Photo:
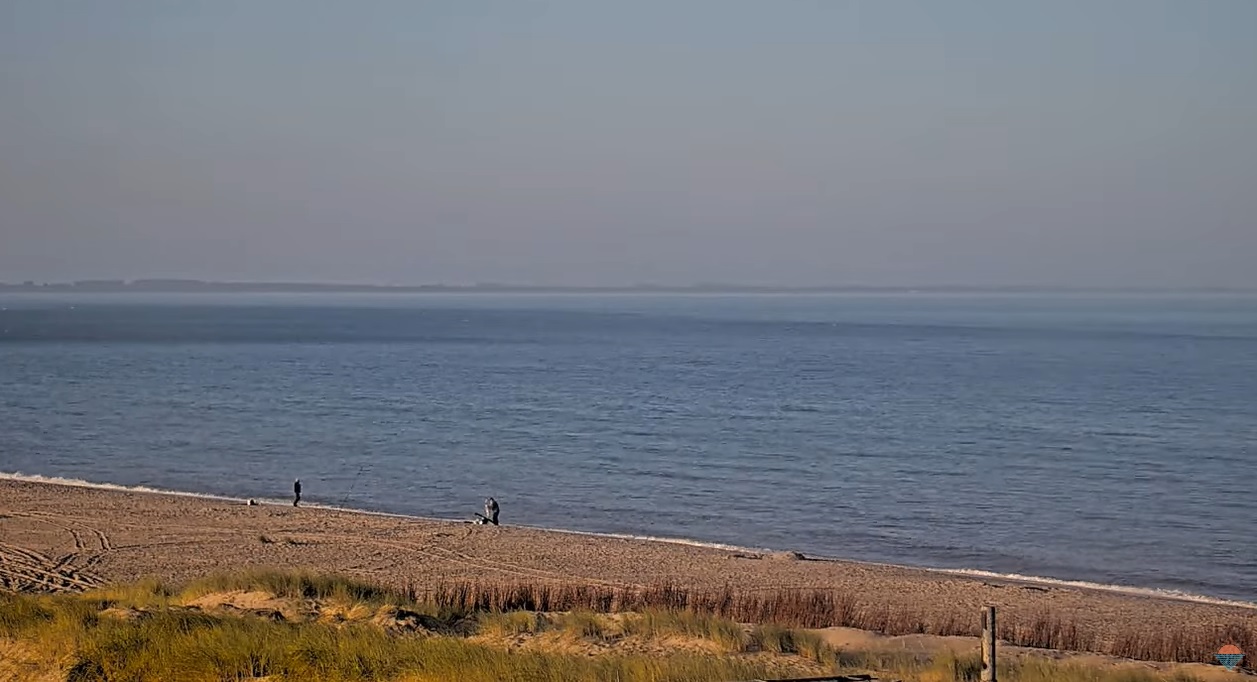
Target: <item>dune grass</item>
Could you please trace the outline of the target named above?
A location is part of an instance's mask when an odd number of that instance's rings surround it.
[[[1097,665],[1055,661],[1044,658],[1023,658],[998,664],[997,678],[1006,682],[1200,682],[1199,678],[1180,672],[1167,673],[1131,667],[1108,667]],[[966,655],[946,654],[928,657],[891,652],[871,655],[880,667],[853,666],[860,668],[877,670],[908,682],[976,682],[980,681],[981,661],[977,654]]]
[[[542,618],[538,614],[530,612],[501,612],[480,614],[477,620],[482,634],[498,637],[513,637],[536,634],[543,628]]]
[[[790,627],[791,620],[813,626],[829,624],[816,609],[831,608],[828,619],[872,613],[886,626],[885,613],[820,593],[784,592],[771,594],[693,593],[665,586],[637,592],[544,585],[442,585],[426,590],[386,588],[346,578],[298,572],[258,571],[214,576],[176,587],[152,580],[77,594],[45,595],[0,594],[0,681],[36,678],[35,672],[67,682],[112,681],[290,679],[294,680],[436,682],[443,680],[741,680],[813,675],[823,671],[873,672],[883,678],[919,682],[977,681],[979,665],[975,656],[929,656],[895,652],[834,650],[814,634]],[[1043,682],[1066,679],[1099,682],[1159,682],[1191,679],[1144,670],[1085,665],[1035,658],[1001,661],[1000,679],[1010,682]],[[1037,617],[1004,624],[1014,636],[1044,646],[1078,636],[1068,623]],[[1193,641],[1179,639],[1173,630],[1149,640],[1118,641],[1124,646],[1191,657]],[[289,616],[233,605],[222,596],[235,594],[305,605],[307,610],[288,609]],[[560,637],[567,644],[547,649],[548,638]]]
[[[846,592],[823,590],[789,589],[759,591],[693,590],[667,584],[638,588],[620,588],[577,584],[461,581],[405,589],[410,598],[466,611],[562,611],[583,610],[600,613],[640,612],[652,609],[684,611],[717,616],[739,622],[774,624],[792,628],[850,627],[888,635],[925,634],[948,636],[979,636],[979,621],[973,610],[956,608],[930,611],[865,602]],[[1140,660],[1211,663],[1220,644],[1231,643],[1246,651],[1257,651],[1257,613],[1204,625],[1148,623],[1130,625],[1120,630],[1102,629],[1056,614],[1044,612],[1025,613],[1003,612],[999,620],[998,638],[1008,643],[1028,647],[1096,653]]]
[[[670,636],[697,638],[712,642],[721,650],[732,653],[748,651],[749,638],[743,626],[728,619],[687,611],[670,611],[654,608],[624,618],[622,628],[627,635],[651,638],[662,638]]]
[[[281,598],[310,599],[337,599],[357,601],[375,605],[413,603],[413,599],[403,591],[391,589],[341,576],[318,574],[306,571],[251,570],[238,573],[216,574],[193,582],[181,588],[178,593],[185,597],[209,593],[231,591],[262,591]]]
[[[535,652],[511,653],[449,637],[419,638],[392,638],[379,628],[361,624],[337,628],[322,625],[277,623],[256,619],[166,613],[137,621],[84,631],[86,641],[77,653],[66,680],[196,680],[245,679],[266,676],[300,680],[492,680],[695,679],[722,680],[754,678],[766,674],[764,666],[742,661],[680,655],[647,660],[640,657],[598,659]],[[645,678],[633,671],[651,671]]]
[[[0,657],[22,655],[30,664],[42,663],[42,674],[60,673],[67,682],[107,680],[133,682],[270,679],[346,681],[537,680],[734,680],[779,676],[780,671],[809,671],[803,659],[764,661],[745,656],[723,656],[680,651],[648,655],[590,655],[534,650],[511,652],[455,634],[460,623],[475,622],[464,634],[534,634],[548,626],[579,638],[604,641],[625,634],[607,626],[602,616],[586,611],[549,615],[553,622],[526,612],[473,614],[406,600],[400,593],[340,578],[297,573],[253,573],[212,577],[176,589],[154,582],[79,594],[45,595],[0,594]],[[302,621],[275,620],[241,612],[202,610],[186,605],[200,596],[233,593],[263,593],[278,598],[352,604],[359,618],[332,623],[315,618]],[[448,632],[435,632],[425,627],[407,631],[389,630],[371,617],[376,614],[418,614],[435,614],[423,622]]]

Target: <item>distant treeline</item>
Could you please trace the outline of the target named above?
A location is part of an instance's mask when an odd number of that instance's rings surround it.
[[[1119,288],[1085,288],[1022,286],[989,287],[935,286],[836,286],[784,287],[726,284],[701,284],[678,286],[643,284],[628,286],[545,286],[481,283],[470,285],[429,284],[425,285],[385,285],[287,282],[226,282],[189,279],[150,279],[120,280],[83,280],[71,282],[41,283],[30,281],[19,283],[0,283],[0,292],[92,292],[115,293],[138,292],[191,292],[284,293],[318,292],[337,293],[450,293],[469,292],[492,293],[749,293],[1024,293],[1248,293],[1254,290],[1217,287],[1206,287],[1191,289]]]

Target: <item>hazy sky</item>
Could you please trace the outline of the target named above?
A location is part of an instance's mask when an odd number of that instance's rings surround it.
[[[1257,2],[1252,0],[833,1],[458,1],[430,2],[0,0],[0,281],[154,277],[404,283],[497,281],[518,283],[1003,284],[1257,286]]]

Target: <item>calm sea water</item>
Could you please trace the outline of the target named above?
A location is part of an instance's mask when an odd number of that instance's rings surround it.
[[[499,499],[507,523],[681,538],[933,567],[970,568],[1257,599],[1257,504],[1252,475],[1257,446],[1257,296],[511,296],[11,295],[0,299],[0,470],[248,497],[281,498],[299,476],[310,501],[424,516],[470,517],[487,494]]]

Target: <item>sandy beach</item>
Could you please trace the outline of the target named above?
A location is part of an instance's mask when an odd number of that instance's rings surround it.
[[[802,588],[833,590],[853,596],[860,605],[880,605],[927,614],[969,609],[976,615],[982,604],[994,604],[1012,618],[1046,614],[1104,630],[1153,625],[1204,626],[1239,620],[1257,624],[1257,609],[1079,587],[953,575],[920,569],[807,558],[789,553],[765,554],[663,542],[504,526],[497,527],[273,504],[249,505],[238,501],[0,479],[0,586],[9,591],[61,591],[152,577],[174,582],[253,567],[300,569],[337,573],[397,587],[454,580],[541,582],[630,587],[668,582],[688,588],[755,590]]]

